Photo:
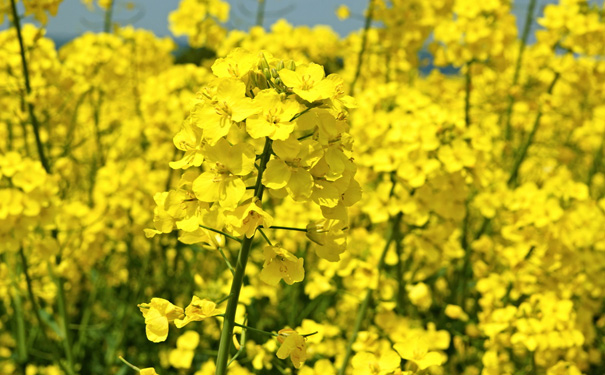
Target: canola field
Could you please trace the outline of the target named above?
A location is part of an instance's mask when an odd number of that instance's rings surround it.
[[[222,0],[181,0],[166,18],[173,35],[187,37],[189,49],[184,59],[173,40],[117,22],[118,0],[83,0],[90,8],[102,11],[105,32],[87,32],[58,48],[44,32],[49,21],[73,0],[0,0],[0,21],[8,25],[0,34],[0,374],[49,375],[173,375],[525,375],[605,375],[605,12],[602,2],[579,0],[540,1],[484,0],[368,0],[364,14],[352,14],[346,4],[334,10],[340,18],[359,17],[359,30],[342,37],[328,26],[293,26],[284,19],[262,28],[266,0],[250,1],[258,24],[246,31],[229,29],[230,4]],[[522,6],[527,17],[520,28],[512,10]]]

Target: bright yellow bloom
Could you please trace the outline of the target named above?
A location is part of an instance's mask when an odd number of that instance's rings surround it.
[[[243,121],[248,117],[261,110],[252,102],[252,98],[246,97],[246,86],[241,80],[234,78],[220,78],[217,85],[216,96],[197,104],[191,112],[191,122],[204,130],[203,137],[212,145],[216,144],[220,139],[228,134],[232,124]]]
[[[185,121],[181,130],[174,136],[173,141],[176,148],[185,152],[181,160],[175,161],[169,163],[170,167],[174,169],[185,169],[191,166],[199,167],[204,162],[203,147],[204,144],[203,139],[203,133],[200,128],[191,125],[190,121]]]
[[[278,157],[270,160],[263,175],[262,182],[265,186],[271,189],[280,189],[285,187],[289,195],[295,200],[306,200],[312,195],[314,180],[309,170],[319,159],[319,155],[321,151],[321,147],[316,141],[310,140],[305,140],[301,142],[294,138],[283,141],[276,140],[273,144],[273,150]]]
[[[245,193],[246,187],[240,176],[244,176],[250,173],[254,168],[255,155],[253,146],[249,144],[238,143],[232,146],[224,139],[220,139],[215,146],[211,146],[207,147],[206,154],[207,160],[214,163],[214,167],[198,176],[193,182],[192,189],[198,200],[205,202],[218,202],[222,207],[229,208],[234,208]]]
[[[262,111],[249,117],[246,122],[246,129],[249,135],[253,138],[257,138],[268,137],[274,140],[286,140],[293,131],[295,126],[294,122],[290,121],[295,115],[301,111],[301,105],[295,100],[291,98],[287,99],[282,95],[279,94],[272,89],[267,89],[258,93],[254,99],[254,102]]]
[[[137,305],[145,318],[147,338],[154,343],[165,341],[168,335],[169,323],[179,318],[183,315],[183,308],[174,305],[165,299],[157,298],[152,298],[149,304],[145,303]]]
[[[346,223],[336,220],[324,219],[320,221],[308,224],[306,235],[310,240],[317,244],[316,251],[320,257],[332,262],[336,262],[340,260],[340,254],[345,251],[347,243],[345,229],[346,231]]]
[[[423,370],[431,366],[437,365],[438,366],[444,362],[440,353],[428,350],[428,344],[424,338],[417,338],[415,339],[409,339],[395,344],[394,348],[402,358],[416,363],[420,370]]]
[[[295,368],[299,369],[307,359],[306,346],[305,338],[300,335],[295,331],[289,328],[279,330],[277,340],[282,344],[276,354],[278,358],[283,359],[287,358],[289,356]]]
[[[304,270],[303,266],[304,260],[303,258],[298,258],[285,249],[278,246],[266,246],[264,249],[264,253],[265,261],[259,277],[265,282],[272,285],[277,285],[282,278],[288,285],[292,285],[295,282],[301,282],[304,278]]]
[[[192,361],[195,353],[194,351],[198,346],[200,339],[199,334],[195,331],[189,330],[182,334],[177,340],[176,344],[177,348],[170,351],[169,358],[169,362],[174,368],[187,369],[191,367]]]
[[[279,73],[281,80],[287,87],[291,87],[294,93],[304,100],[311,102],[328,98],[334,95],[335,91],[335,85],[333,81],[324,79],[325,75],[323,67],[317,64],[311,63],[310,64],[297,66],[296,71],[286,69],[282,69]]]
[[[154,368],[144,368],[140,370],[139,375],[158,375]]]
[[[212,317],[223,313],[223,309],[217,309],[215,303],[209,300],[205,299],[201,299],[197,296],[193,296],[191,303],[186,307],[185,312],[185,317],[182,319],[177,319],[174,321],[176,328],[181,328],[193,321],[201,321],[209,317]]]
[[[349,18],[350,16],[350,10],[345,4],[341,5],[337,8],[336,13],[337,17],[341,20],[345,20]]]
[[[394,351],[389,349],[382,352],[378,358],[374,353],[366,352],[362,352],[358,353],[353,357],[351,362],[355,375],[382,375],[391,374],[396,370],[400,368],[401,362],[401,357]]]
[[[271,226],[273,221],[273,218],[259,206],[257,199],[247,204],[238,207],[232,212],[227,214],[226,220],[226,224],[231,226],[234,232],[235,232],[239,235],[244,235],[249,238],[253,236],[257,228],[260,226],[267,228]]]
[[[237,48],[232,51],[224,58],[220,58],[215,61],[211,68],[213,73],[218,77],[222,78],[227,77],[241,78],[245,76],[258,65],[259,57],[241,48]]]

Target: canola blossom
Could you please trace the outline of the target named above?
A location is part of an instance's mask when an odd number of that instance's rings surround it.
[[[605,80],[605,11],[602,4],[585,0],[529,1],[495,0],[368,0],[364,14],[356,14],[351,3],[334,7],[334,20],[358,24],[358,30],[341,37],[328,26],[295,26],[265,10],[266,0],[257,1],[256,24],[245,31],[229,29],[240,20],[234,11],[253,17],[246,4],[235,7],[223,0],[181,0],[165,20],[174,36],[186,36],[187,48],[178,50],[174,40],[120,23],[129,12],[143,12],[137,4],[106,0],[83,0],[94,18],[103,13],[103,32],[88,31],[57,48],[45,29],[70,2],[58,0],[0,0],[0,100],[0,331],[0,374],[122,374],[479,375],[600,375],[605,373]],[[523,7],[525,19],[520,24],[512,10]]]

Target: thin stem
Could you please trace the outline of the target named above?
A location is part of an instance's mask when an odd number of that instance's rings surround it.
[[[268,228],[271,229],[280,229],[294,231],[307,232],[307,229],[305,228],[298,228],[282,226],[272,226]]]
[[[47,342],[51,343],[51,346],[55,360],[64,371],[68,374],[73,374],[73,367],[66,367],[64,363],[60,360],[60,356],[56,347],[52,343],[44,328],[45,324],[40,314],[40,308],[36,300],[35,296],[33,292],[32,281],[29,271],[27,260],[24,253],[23,247],[20,247],[19,253],[20,253],[24,276],[25,275],[28,294],[29,299],[41,332]]]
[[[222,235],[228,238],[238,242],[242,243],[242,240],[238,238],[224,232],[207,226],[200,224],[200,228],[201,227],[208,230]]]
[[[258,0],[258,5],[256,17],[256,25],[262,27],[264,22],[264,16],[265,12],[266,2],[265,0]]]
[[[468,129],[471,123],[470,111],[471,105],[471,98],[472,80],[471,71],[473,61],[467,63],[467,66],[465,78],[465,107],[464,111],[465,117],[465,124]]]
[[[267,335],[274,336],[278,336],[278,334],[271,332],[266,331],[251,327],[247,326],[248,325],[241,324],[234,322],[234,325],[238,327],[244,328],[244,329]]]
[[[25,324],[24,319],[23,308],[21,298],[18,291],[16,287],[15,287],[12,298],[13,305],[15,312],[16,325],[17,351],[17,362],[20,364],[26,364],[28,356],[27,349],[25,333]]]
[[[354,78],[350,85],[349,95],[353,95],[355,87],[360,75],[362,66],[363,56],[365,54],[368,36],[369,30],[371,26],[374,9],[374,0],[369,0],[369,1],[362,38],[362,42],[360,51],[359,51],[357,64]]]
[[[115,1],[114,0],[110,0],[106,10],[105,12],[104,21],[104,32],[108,34],[111,30],[112,22],[113,10]]]
[[[261,228],[258,228],[258,230],[261,234],[262,236],[268,244],[269,246],[273,246],[272,242],[269,239]]]
[[[226,374],[227,364],[230,350],[231,340],[235,323],[235,314],[243,281],[245,274],[245,270],[254,235],[250,237],[244,237],[237,260],[234,277],[231,287],[230,296],[226,310],[224,321],[219,344],[219,350],[216,363],[216,375],[222,375]],[[271,155],[272,147],[272,140],[267,137],[262,155],[261,156],[255,190],[255,198],[262,202],[264,188],[261,182],[264,171]]]
[[[536,133],[539,128],[542,115],[543,115],[542,108],[540,107],[536,115],[532,129],[526,141],[522,146],[515,161],[509,178],[507,184],[511,187],[517,185],[517,179],[519,170],[521,165],[524,161],[526,157],[529,148],[532,143]],[[551,94],[555,85],[561,75],[557,72],[550,85],[547,91],[547,94]]]
[[[227,295],[229,296],[226,296],[222,298],[216,302],[214,303],[217,305],[218,305],[227,300],[231,297],[231,295]]]
[[[533,19],[533,15],[536,4],[536,0],[530,0],[528,5],[524,27],[522,33],[521,43],[519,47],[513,78],[512,87],[515,87],[518,83],[523,56],[527,43]],[[511,122],[512,120],[512,111],[514,103],[514,96],[509,93],[509,100],[506,113],[505,136],[506,141],[510,141],[512,134]]]
[[[26,60],[25,51],[21,30],[20,19],[17,12],[15,0],[11,0],[11,5],[13,21],[15,27],[20,48],[21,62],[24,75],[25,85],[27,95],[30,96],[32,91],[30,81],[27,59]],[[35,114],[33,104],[27,99],[27,107],[34,132],[37,149],[40,160],[46,172],[50,175],[51,171],[50,165],[44,151],[40,135],[40,126],[37,118]]]
[[[365,296],[358,310],[352,333],[348,341],[345,354],[345,357],[341,366],[338,371],[338,375],[344,375],[353,351],[352,347],[356,340],[363,321],[366,315],[371,299],[373,290],[369,287]],[[380,271],[384,268],[386,255],[390,246],[399,230],[398,228],[400,224],[402,216],[402,212],[390,218],[391,227],[390,228],[388,238],[380,258],[377,269],[380,279]]]
[[[119,359],[126,365],[132,369],[138,372],[142,371],[141,370],[141,369],[136,366],[132,364],[126,360],[121,356],[118,356]]]
[[[220,247],[217,248],[217,249],[221,255],[226,264],[228,268],[232,274],[233,276],[235,273],[235,271],[233,267],[228,259],[224,253],[223,249]]]
[[[594,157],[593,162],[589,171],[587,181],[587,186],[590,188],[592,184],[592,181],[600,166],[603,162],[603,157],[605,153],[605,131],[602,136],[602,140],[600,145],[596,152]]]
[[[57,295],[58,301],[57,301],[59,313],[62,321],[62,327],[63,339],[62,341],[66,357],[67,364],[69,369],[73,373],[74,366],[72,349],[70,340],[70,336],[68,328],[68,319],[65,295],[64,287],[63,282],[60,278],[55,275],[49,262],[48,267],[49,273],[53,279],[57,287]]]

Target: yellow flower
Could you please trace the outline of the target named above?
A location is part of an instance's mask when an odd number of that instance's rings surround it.
[[[349,18],[350,16],[350,10],[345,4],[341,5],[337,8],[336,13],[337,17],[341,20],[345,20]]]
[[[312,140],[305,140],[301,142],[294,138],[290,138],[284,141],[276,140],[273,144],[273,150],[278,157],[270,160],[263,175],[262,182],[266,187],[275,190],[285,188],[289,195],[295,200],[306,200],[312,195],[314,180],[309,170],[319,159],[318,154],[321,150],[321,146],[316,142]]]
[[[312,63],[296,67],[296,71],[286,69],[282,69],[279,73],[281,80],[287,87],[291,87],[294,93],[304,100],[311,102],[331,97],[335,92],[335,85],[333,81],[324,79],[325,75],[323,67],[317,64]]]
[[[385,350],[378,358],[374,353],[366,352],[361,352],[356,354],[352,359],[352,366],[354,369],[355,375],[382,375],[391,374],[396,370],[400,368],[401,362],[401,358],[394,350],[389,349]]]
[[[445,309],[445,314],[452,319],[458,319],[462,321],[468,321],[469,318],[468,315],[462,310],[461,306],[448,304]]]
[[[140,370],[139,375],[158,375],[154,368],[144,368]]]
[[[257,66],[259,58],[253,54],[241,48],[237,48],[232,51],[224,58],[220,58],[215,61],[211,68],[213,73],[218,77],[227,77],[242,78]]]
[[[435,365],[439,366],[444,362],[440,353],[428,350],[428,344],[424,338],[415,338],[413,339],[409,339],[395,344],[394,348],[402,358],[413,362],[422,370]]]
[[[245,193],[246,187],[240,176],[244,176],[250,173],[254,168],[255,153],[252,145],[240,143],[231,146],[228,141],[224,139],[220,139],[215,146],[211,146],[207,147],[206,156],[209,162],[213,162],[214,166],[210,170],[203,173],[194,180],[192,185],[192,189],[198,200],[205,202],[218,202],[224,208],[234,208]]]
[[[317,222],[309,223],[306,228],[307,230],[306,235],[310,240],[319,245],[316,249],[318,256],[332,262],[336,262],[340,260],[340,254],[344,252],[347,244],[346,239],[346,225],[343,221],[324,219]]]
[[[266,228],[272,226],[273,218],[258,205],[258,201],[257,199],[249,203],[238,207],[232,212],[227,214],[226,220],[226,224],[231,226],[234,232],[239,235],[244,235],[249,238],[253,236],[258,226],[262,226]]]
[[[174,136],[173,141],[176,148],[185,152],[181,160],[175,161],[169,163],[170,167],[174,169],[186,169],[191,166],[199,166],[204,162],[203,147],[204,144],[203,139],[203,133],[201,129],[191,125],[189,121],[185,121],[181,130]]]
[[[191,122],[204,130],[203,136],[212,146],[220,139],[228,134],[232,124],[243,121],[249,116],[257,112],[261,109],[254,105],[251,98],[246,97],[246,86],[241,80],[234,78],[220,78],[216,88],[216,96],[210,100],[206,100],[196,105],[191,114]]]
[[[279,94],[272,89],[268,89],[258,93],[254,99],[254,103],[263,110],[262,111],[249,117],[246,122],[246,129],[249,135],[253,138],[257,138],[268,137],[274,140],[286,140],[293,131],[295,126],[294,122],[289,122],[295,115],[301,111],[301,105],[295,100],[291,98],[283,100],[284,96]]]
[[[194,357],[194,351],[198,346],[200,339],[199,335],[196,331],[189,330],[182,334],[177,340],[176,344],[177,348],[170,351],[169,358],[169,362],[174,368],[186,369],[190,368]]]
[[[306,346],[305,338],[300,335],[295,331],[289,328],[279,330],[277,340],[282,344],[276,354],[278,358],[283,359],[287,358],[289,356],[295,368],[299,369],[307,359]]]
[[[215,316],[223,313],[223,309],[217,309],[215,303],[209,300],[205,299],[201,299],[197,296],[193,296],[191,303],[186,307],[185,312],[185,317],[182,319],[177,319],[174,321],[176,328],[181,328],[193,321],[201,321],[209,317]]]
[[[147,338],[154,343],[165,341],[167,337],[169,328],[169,323],[177,319],[183,315],[183,309],[162,298],[152,298],[149,304],[145,303],[137,305],[145,318]]]
[[[265,261],[262,269],[260,275],[261,280],[272,285],[277,285],[282,278],[288,285],[292,285],[295,282],[301,282],[304,278],[304,269],[303,267],[304,259],[298,258],[285,249],[278,246],[265,246],[264,251]]]

